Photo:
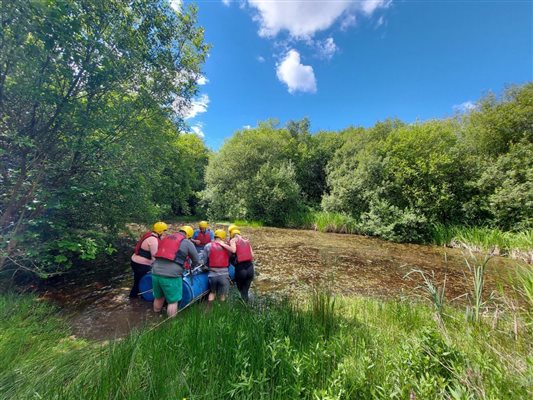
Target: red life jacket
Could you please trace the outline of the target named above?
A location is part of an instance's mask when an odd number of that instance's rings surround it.
[[[212,241],[209,256],[209,268],[229,268],[229,252],[218,243]]]
[[[178,252],[180,247],[181,242],[185,239],[185,236],[176,233],[165,237],[160,241],[157,253],[155,255],[156,258],[161,258],[166,259],[171,261],[175,261]]]
[[[149,259],[151,259],[151,251],[147,250],[141,248],[142,244],[145,240],[153,235],[153,232],[149,231],[145,233],[144,233],[136,244],[134,250],[134,254]]]
[[[251,246],[248,240],[242,238],[238,238],[236,242],[236,252],[237,262],[244,262],[253,261],[252,251]]]
[[[199,231],[197,236],[196,239],[200,241],[200,245],[203,246],[204,246],[212,241],[211,240],[210,230],[207,229],[203,232]]]

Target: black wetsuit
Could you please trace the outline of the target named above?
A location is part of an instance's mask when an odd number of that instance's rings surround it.
[[[243,300],[248,301],[249,297],[248,293],[254,276],[254,267],[253,262],[249,261],[244,262],[235,264],[235,280],[239,291]]]
[[[140,281],[151,269],[151,265],[140,264],[135,262],[132,259],[131,263],[131,267],[133,271],[134,276],[134,280],[132,288],[129,295],[130,298],[136,298],[139,294],[139,285]],[[140,248],[138,252],[138,255],[147,259],[151,261],[151,251]]]

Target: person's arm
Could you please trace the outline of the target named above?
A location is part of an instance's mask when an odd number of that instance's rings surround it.
[[[187,243],[188,247],[188,254],[191,260],[191,269],[193,269],[197,267],[199,263],[199,258],[198,253],[194,245],[190,242]]]
[[[231,253],[236,253],[236,239],[234,238],[230,240],[230,249]]]
[[[195,230],[191,239],[191,240],[194,244],[199,245],[201,244],[200,240],[195,239],[198,237],[199,232],[198,228],[197,230]]]
[[[217,240],[217,244],[218,242],[224,249],[228,250],[228,251],[233,253],[232,247],[227,244],[223,241],[221,240]]]
[[[155,255],[157,253],[158,249],[159,241],[158,239],[154,237],[150,237],[149,239],[148,237],[148,244],[151,255],[151,259],[152,263],[156,260]]]
[[[214,235],[214,234],[213,230],[210,230],[210,240],[213,241],[215,240]]]
[[[210,252],[211,244],[208,244],[204,247],[203,252],[203,257],[204,263],[207,267],[209,263],[209,254]]]

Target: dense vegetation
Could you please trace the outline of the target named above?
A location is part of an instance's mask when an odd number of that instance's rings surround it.
[[[67,1],[3,2],[1,6],[0,67],[0,271],[13,267],[32,270],[43,276],[113,253],[115,236],[129,222],[150,222],[157,218],[207,213],[210,218],[254,221],[274,225],[367,234],[398,241],[439,242],[465,227],[499,230],[505,235],[517,234],[522,247],[531,248],[533,210],[533,83],[509,88],[500,98],[490,95],[480,100],[475,109],[450,119],[408,124],[398,120],[381,121],[371,128],[351,127],[339,132],[310,133],[310,120],[292,121],[281,127],[274,119],[259,124],[256,128],[237,132],[212,156],[201,139],[184,132],[183,117],[191,103],[209,46],[203,41],[203,29],[196,24],[196,8],[185,8],[175,13],[166,1]]]
[[[197,89],[197,80],[208,49],[203,40],[203,29],[196,25],[196,9],[190,8],[176,14],[165,1],[136,0],[131,2],[116,0],[97,1],[70,0],[66,1],[6,1],[1,4],[0,70],[0,269],[9,265],[30,268],[43,275],[70,265],[72,261],[92,260],[105,252],[112,253],[110,238],[129,221],[149,221],[166,214],[196,213],[197,192],[203,188],[203,175],[208,153],[203,141],[192,135],[183,135],[183,115]]]
[[[379,236],[390,240],[420,242],[430,241],[439,227],[468,226],[481,226],[515,232],[530,231],[533,227],[533,96],[533,83],[519,87],[510,87],[501,98],[490,95],[480,100],[475,109],[453,118],[408,124],[398,120],[385,120],[370,128],[352,127],[340,132],[321,132],[313,136],[309,131],[309,121],[290,122],[284,128],[271,121],[261,123],[257,128],[236,132],[211,159],[206,174],[205,203],[211,217],[263,221],[268,224],[291,226],[308,226],[325,218],[342,220],[351,229],[341,230]]]
[[[530,355],[532,350],[531,316],[526,309],[500,309],[499,313],[466,319],[460,309],[442,306],[433,310],[422,303],[351,298],[347,299],[316,296],[303,303],[277,302],[246,307],[238,304],[222,304],[207,315],[200,306],[185,310],[178,319],[165,321],[162,326],[133,333],[123,340],[110,343],[94,343],[70,336],[69,330],[48,305],[30,297],[3,295],[0,299],[0,353],[2,357],[0,368],[0,398],[93,399],[217,399],[224,398],[247,399],[404,399],[409,398],[432,399],[508,399],[527,398],[532,388]]]

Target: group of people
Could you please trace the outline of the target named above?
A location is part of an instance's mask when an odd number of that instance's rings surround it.
[[[253,251],[249,241],[242,236],[238,227],[233,224],[228,227],[229,237],[228,241],[226,231],[222,229],[210,230],[206,221],[200,221],[198,229],[194,230],[191,226],[181,226],[177,233],[169,234],[167,224],[163,222],[157,222],[153,225],[152,230],[143,234],[135,246],[134,253],[131,258],[131,265],[134,276],[133,286],[130,293],[130,297],[135,298],[139,295],[139,283],[143,276],[151,271],[154,300],[153,307],[155,312],[160,312],[165,302],[167,302],[167,315],[171,317],[175,316],[178,310],[178,303],[182,297],[182,280],[185,270],[189,268],[193,270],[200,266],[208,269],[209,289],[208,306],[218,297],[221,301],[225,301],[230,286],[229,267],[232,263],[235,267],[235,280],[242,299],[248,302],[249,296],[249,289],[254,276]]]

